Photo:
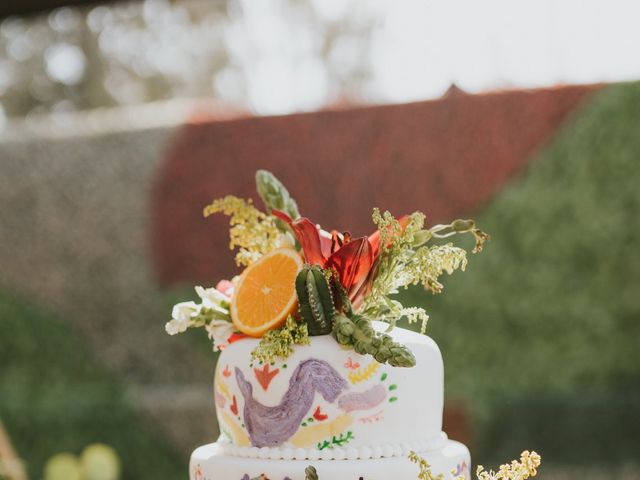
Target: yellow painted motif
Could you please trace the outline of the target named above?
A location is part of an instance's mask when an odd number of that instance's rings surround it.
[[[349,380],[352,384],[356,384],[368,380],[373,376],[380,366],[380,363],[374,360],[365,367],[361,368],[354,372],[350,372],[348,375]]]
[[[222,412],[222,417],[223,423],[227,426],[230,431],[236,445],[241,446],[251,446],[250,440],[246,432],[241,428],[237,424],[231,417],[227,412]]]
[[[231,400],[231,398],[229,390],[227,386],[224,382],[219,370],[217,371],[216,386],[216,387],[219,391],[227,400]]]
[[[291,442],[295,447],[302,448],[314,446],[319,442],[327,438],[340,435],[342,433],[350,426],[353,421],[353,417],[348,414],[343,414],[332,421],[302,428],[292,437]]]

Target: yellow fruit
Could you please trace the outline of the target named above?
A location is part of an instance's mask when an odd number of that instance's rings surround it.
[[[51,457],[46,463],[44,469],[44,480],[82,480],[82,472],[80,464],[76,456],[69,453],[60,453]]]
[[[81,464],[83,471],[83,480],[118,480],[120,477],[120,462],[117,453],[112,447],[102,444],[91,444],[84,449],[81,456]]]
[[[295,280],[304,263],[302,258],[296,250],[289,248],[281,248],[269,252],[247,268],[240,277],[231,302],[231,316],[234,324],[239,331],[253,337],[259,337],[269,330],[283,325],[289,315],[295,312],[297,305],[297,299],[295,287]]]

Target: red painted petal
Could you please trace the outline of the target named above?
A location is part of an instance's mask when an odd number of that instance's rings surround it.
[[[230,344],[243,339],[248,338],[250,338],[248,336],[242,333],[236,332],[237,333],[233,333],[227,340],[228,343]]]
[[[313,418],[316,420],[321,421],[325,420],[329,417],[321,411],[321,407],[319,405],[315,410],[313,414]]]
[[[338,273],[339,279],[348,294],[359,289],[372,267],[374,262],[372,249],[367,237],[361,237],[351,241],[343,246],[330,256],[327,262],[327,267],[335,269]]]
[[[284,212],[273,209],[272,214],[283,221],[289,224],[302,248],[307,262],[313,265],[314,264],[324,265],[326,258],[323,254],[319,232],[317,227],[309,219],[302,217],[294,221]]]
[[[258,381],[264,390],[266,391],[274,377],[278,374],[280,370],[276,368],[275,370],[270,371],[270,367],[269,364],[265,364],[261,370],[254,367],[254,373]]]

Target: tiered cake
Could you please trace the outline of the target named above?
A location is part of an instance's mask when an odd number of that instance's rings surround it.
[[[470,456],[463,444],[448,439],[442,428],[443,396],[443,361],[437,345],[429,337],[396,327],[390,335],[411,349],[416,359],[416,367],[399,368],[379,363],[371,357],[346,349],[329,336],[312,337],[310,346],[296,346],[294,353],[284,361],[260,364],[251,360],[251,352],[259,341],[245,338],[232,344],[220,354],[215,376],[214,394],[221,435],[217,442],[197,448],[191,456],[190,473],[192,480],[244,480],[258,478],[304,480],[306,466],[313,464],[320,478],[331,480],[390,480],[414,480],[417,476],[417,467],[406,458],[410,451],[416,451],[430,463],[433,473],[449,475],[453,472],[469,478]]]

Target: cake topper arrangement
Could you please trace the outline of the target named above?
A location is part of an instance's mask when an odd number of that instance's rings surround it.
[[[298,205],[284,186],[273,174],[261,169],[256,174],[257,191],[265,209],[256,208],[251,200],[228,195],[204,207],[204,217],[219,213],[230,217],[230,249],[236,250],[235,263],[244,270],[232,280],[220,280],[214,288],[194,287],[200,300],[176,304],[165,330],[172,335],[194,328],[205,328],[216,350],[224,350],[216,367],[214,394],[221,438],[192,455],[194,480],[207,478],[202,469],[217,471],[232,455],[241,460],[233,461],[242,480],[259,480],[300,478],[299,463],[287,463],[291,459],[319,461],[305,469],[306,480],[319,480],[328,460],[346,460],[340,479],[347,479],[359,469],[372,470],[377,460],[401,456],[417,465],[417,480],[441,480],[446,467],[456,480],[470,480],[470,458],[465,445],[449,440],[441,429],[442,405],[442,360],[436,344],[414,332],[392,331],[400,320],[420,325],[423,334],[429,317],[423,308],[402,304],[397,295],[402,289],[418,285],[433,293],[442,292],[441,276],[466,269],[467,251],[442,239],[466,233],[476,239],[472,252],[478,254],[489,237],[471,219],[425,227],[425,214],[417,212],[397,218],[388,211],[372,210],[373,234],[354,238],[350,233],[324,229],[299,213]],[[478,480],[523,480],[535,476],[541,460],[537,453],[524,451],[519,459],[494,471],[476,470]],[[403,372],[392,367],[413,367],[419,357],[421,367]],[[255,476],[256,465],[271,472]],[[251,337],[256,340],[241,342],[226,350],[231,343]],[[422,409],[419,417],[410,414],[418,405]],[[426,458],[436,461],[433,471]],[[296,345],[310,345],[295,351]],[[449,448],[446,460],[441,453]],[[357,474],[364,480],[366,471]]]
[[[287,358],[295,345],[308,344],[309,336],[332,335],[338,343],[360,354],[370,355],[378,362],[397,367],[415,366],[415,357],[410,350],[373,325],[374,320],[385,322],[389,332],[401,318],[420,325],[423,334],[429,317],[421,307],[403,305],[395,296],[403,288],[417,284],[434,293],[440,293],[443,287],[439,280],[443,274],[466,269],[467,251],[452,244],[430,243],[435,240],[462,234],[472,235],[476,240],[472,253],[481,252],[488,235],[477,228],[474,220],[460,220],[425,228],[425,214],[417,212],[398,218],[374,207],[372,217],[376,230],[372,235],[353,238],[349,232],[327,231],[299,214],[298,205],[281,182],[269,171],[259,170],[256,174],[257,191],[264,204],[264,212],[250,201],[229,195],[214,201],[204,208],[204,217],[219,213],[230,216],[230,249],[237,249],[235,261],[244,271],[232,280],[222,280],[213,288],[195,287],[201,303],[183,302],[174,306],[171,319],[166,325],[166,331],[172,335],[200,326],[207,331],[216,351],[245,336],[262,338],[252,355],[257,361],[266,362]]]

